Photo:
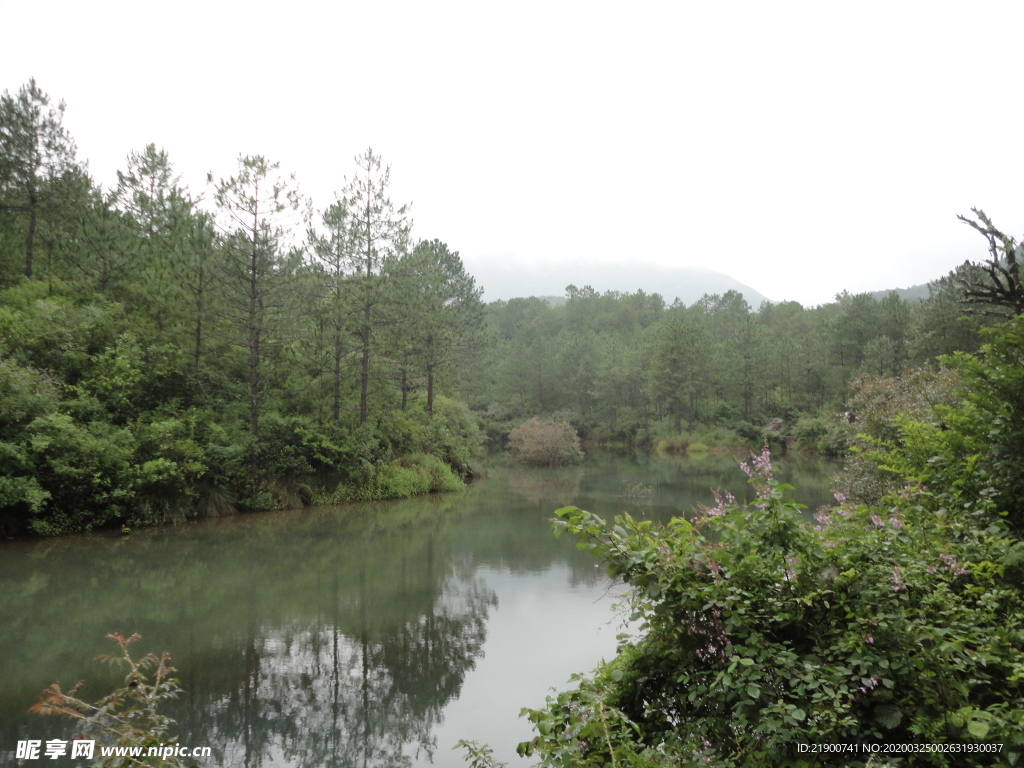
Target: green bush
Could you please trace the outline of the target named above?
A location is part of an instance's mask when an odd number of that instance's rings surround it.
[[[976,356],[962,352],[942,360],[953,368],[963,382],[962,403],[937,408],[940,430],[949,432],[950,459],[959,463],[966,470],[977,455],[978,468],[986,473],[984,486],[993,491],[995,502],[1018,534],[1024,534],[1024,316],[1017,316],[998,327],[981,331],[987,342]]]
[[[482,451],[483,436],[475,416],[464,403],[439,396],[435,398],[433,414],[428,414],[421,403],[406,411],[391,412],[381,423],[381,438],[390,448],[394,456],[403,456],[418,453],[434,454],[443,460],[460,476],[465,477],[473,475]]]
[[[838,458],[846,455],[855,425],[849,425],[840,414],[830,414],[813,415],[804,414],[798,418],[793,427],[794,442],[797,449],[811,451],[830,458]]]
[[[29,525],[37,533],[47,535],[101,527],[119,520],[129,511],[135,495],[136,485],[132,464],[135,442],[130,430],[101,422],[77,424],[67,415],[58,413],[39,417],[28,425],[27,452],[39,485],[50,496],[46,507],[35,514]]]
[[[566,422],[556,423],[534,417],[510,431],[507,446],[512,460],[516,463],[533,466],[562,466],[578,462],[583,456],[579,438],[574,428]]]
[[[357,482],[341,483],[331,492],[321,490],[313,493],[313,502],[317,504],[332,504],[361,501],[408,498],[433,492],[447,492],[465,490],[465,484],[445,462],[431,454],[414,454],[404,457],[376,471]]]
[[[685,455],[690,444],[690,440],[687,436],[681,435],[676,436],[662,437],[657,439],[656,444],[656,451],[659,453],[673,455]]]
[[[904,426],[910,422],[944,430],[942,409],[962,404],[960,376],[951,369],[909,369],[899,376],[863,376],[852,382],[854,393],[850,400],[851,413],[856,422],[839,428],[847,430],[850,453],[838,478],[839,483],[849,497],[861,503],[877,504],[885,494],[903,486],[908,468],[902,472],[890,469],[888,455],[895,460],[911,445],[904,437]],[[980,443],[975,440],[975,450],[982,450]]]
[[[605,558],[610,575],[631,584],[629,603],[643,636],[620,645],[618,656],[570,690],[549,698],[545,708],[526,711],[538,734],[519,751],[541,757],[541,766],[822,765],[831,758],[801,754],[800,745],[875,742],[895,744],[1003,745],[1002,752],[975,752],[969,764],[1011,764],[1024,753],[1024,596],[1020,587],[1024,563],[1024,543],[1007,534],[991,502],[979,501],[965,509],[946,507],[951,497],[915,485],[888,496],[881,508],[855,506],[837,494],[837,507],[818,510],[814,526],[774,477],[766,450],[745,467],[758,495],[753,507],[737,507],[728,496],[690,522],[679,517],[663,528],[622,515],[612,524],[573,507],[557,511],[556,531],[577,535],[579,546]],[[915,754],[913,765],[961,765],[960,755],[939,751]],[[868,756],[842,755],[842,765],[867,766]],[[913,429],[906,429],[900,439],[925,451]]]
[[[465,486],[464,482],[457,476],[451,466],[433,454],[424,454],[420,453],[404,457],[398,461],[400,466],[417,472],[428,478],[429,484],[427,490],[431,492],[452,491],[463,490]]]

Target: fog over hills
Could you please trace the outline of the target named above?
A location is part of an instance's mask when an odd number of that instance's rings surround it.
[[[926,299],[930,296],[929,283],[913,285],[907,288],[899,288],[870,292],[875,299],[880,300],[884,298],[889,292],[894,292],[902,298],[909,301]]]
[[[689,267],[673,268],[647,264],[609,264],[578,262],[543,265],[465,259],[465,267],[484,290],[483,301],[507,300],[511,298],[534,296],[564,296],[566,287],[571,284],[581,288],[588,285],[601,293],[608,291],[659,293],[670,305],[676,298],[689,306],[706,294],[723,294],[730,290],[739,291],[755,311],[768,298],[754,289],[720,272]]]

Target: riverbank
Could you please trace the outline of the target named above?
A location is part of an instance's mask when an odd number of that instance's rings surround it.
[[[550,518],[557,507],[574,503],[610,516],[625,509],[656,521],[713,501],[710,488],[722,487],[741,495],[746,479],[728,456],[696,461],[602,454],[566,469],[495,467],[463,492],[233,516],[138,531],[126,540],[110,532],[0,544],[0,584],[8,618],[0,630],[6,653],[0,661],[0,747],[28,738],[62,739],[61,721],[25,712],[51,682],[88,681],[82,695],[90,701],[123,684],[123,676],[90,659],[111,651],[105,633],[142,633],[141,651],[169,651],[186,693],[168,706],[180,744],[216,746],[216,764],[228,764],[245,748],[280,767],[340,762],[367,749],[381,764],[465,768],[461,754],[450,749],[462,737],[490,742],[503,759],[513,759],[517,742],[530,738],[529,723],[516,717],[522,706],[539,706],[550,689],[614,654],[620,626],[611,607],[617,591],[590,555],[551,535]],[[783,465],[784,476],[799,486],[803,503],[815,504],[828,493],[828,466],[800,461]],[[623,494],[636,484],[651,488],[650,496],[637,500]],[[290,734],[306,734],[299,745]],[[436,741],[430,753],[420,746]]]

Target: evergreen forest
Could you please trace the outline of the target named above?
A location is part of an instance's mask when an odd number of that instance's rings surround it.
[[[767,302],[751,308],[740,294],[707,295],[689,307],[653,293],[606,292],[569,284],[564,303],[531,297],[486,303],[455,249],[441,239],[415,237],[410,207],[390,199],[390,167],[371,149],[359,155],[326,208],[305,198],[295,178],[263,156],[240,155],[234,175],[210,179],[202,193],[183,186],[167,153],[153,145],[129,151],[115,187],[97,185],[62,122],[64,107],[31,82],[0,97],[0,535],[10,537],[144,526],[232,513],[460,490],[486,454],[508,450],[541,463],[569,463],[593,448],[687,453],[740,447],[753,457],[742,465],[754,490],[749,505],[720,494],[714,506],[661,525],[624,514],[611,521],[572,506],[558,510],[554,529],[602,559],[610,575],[631,585],[626,600],[639,633],[621,639],[617,656],[526,715],[537,734],[519,749],[545,766],[1016,765],[1024,752],[1024,433],[1024,289],[1019,272],[1020,246],[978,209],[960,218],[979,233],[979,258],[930,283],[926,298],[843,293],[821,306]],[[772,458],[787,450],[848,456],[833,505],[805,511],[778,480]],[[166,733],[155,704],[175,691],[156,656],[157,679],[146,683],[120,634],[113,636],[135,677],[107,703],[136,707],[156,730],[118,733],[146,744]],[[107,718],[53,687],[36,711]],[[895,744],[885,755],[805,750],[805,745]],[[474,768],[498,766],[487,745],[463,743]]]
[[[152,145],[130,151],[112,189],[96,184],[63,123],[64,109],[32,81],[0,100],[0,532],[50,534],[106,527],[131,527],[220,514],[453,489],[474,472],[483,450],[503,451],[510,431],[533,417],[571,425],[586,444],[642,449],[771,444],[838,454],[846,448],[837,427],[857,377],[898,374],[905,366],[932,366],[938,355],[978,349],[981,329],[1000,318],[962,317],[969,265],[931,284],[924,300],[844,293],[826,305],[806,308],[795,302],[750,307],[740,294],[708,295],[689,307],[643,291],[599,293],[571,285],[558,305],[536,297],[482,303],[481,292],[454,249],[441,240],[414,238],[410,208],[390,200],[390,167],[370,149],[358,156],[331,203],[321,209],[303,195],[296,179],[262,156],[239,156],[234,176],[210,179],[202,193],[184,187],[167,153]]]

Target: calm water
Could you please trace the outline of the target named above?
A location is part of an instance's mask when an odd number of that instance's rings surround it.
[[[740,499],[748,486],[733,459],[711,458],[703,461],[600,459],[578,468],[559,470],[498,469],[465,491],[413,500],[235,517],[121,537],[97,536],[0,545],[0,764],[11,763],[16,740],[66,738],[70,731],[60,720],[25,714],[44,686],[89,680],[82,696],[91,701],[116,686],[117,677],[91,658],[111,650],[103,635],[115,630],[141,633],[140,652],[169,650],[186,693],[170,708],[182,745],[213,747],[209,766],[466,766],[451,746],[461,737],[490,743],[502,759],[515,761],[515,744],[530,737],[529,725],[517,718],[521,706],[539,707],[550,690],[612,655],[622,625],[610,607],[623,587],[609,583],[591,557],[549,534],[552,510],[570,503],[609,517],[627,508],[634,514],[661,520],[711,500],[709,488],[729,489]],[[789,461],[781,473],[810,508],[830,501],[827,465]],[[652,496],[632,503],[622,493],[635,482],[651,486]]]

